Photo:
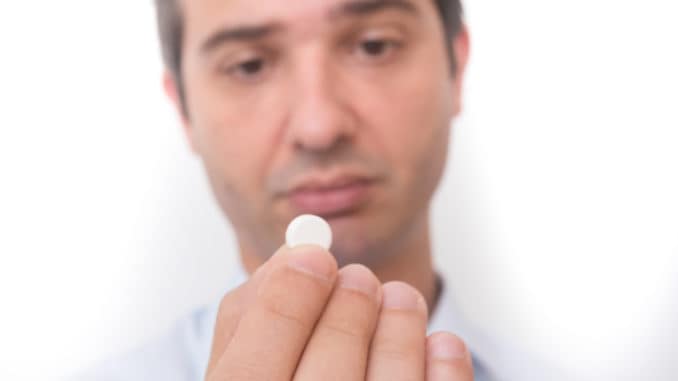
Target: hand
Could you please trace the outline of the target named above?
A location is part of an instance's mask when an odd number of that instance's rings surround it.
[[[254,273],[250,280],[224,297],[220,305],[206,381],[245,380],[306,380],[389,381],[393,380],[472,381],[473,374],[470,356],[462,341],[448,333],[439,333],[426,337],[427,311],[423,297],[412,287],[400,282],[390,282],[382,286],[374,274],[364,266],[350,265],[338,271],[336,262],[330,254],[318,247],[305,246],[292,249],[284,247]]]

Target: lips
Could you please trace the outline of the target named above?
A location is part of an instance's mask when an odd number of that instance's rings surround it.
[[[354,211],[358,209],[368,201],[372,181],[362,178],[336,178],[325,182],[311,181],[301,184],[288,193],[287,197],[291,205],[297,212],[314,214],[322,217],[329,218],[340,216]]]

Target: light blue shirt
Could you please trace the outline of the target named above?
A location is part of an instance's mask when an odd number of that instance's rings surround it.
[[[200,309],[178,322],[169,332],[133,351],[105,362],[89,372],[72,379],[73,380],[122,381],[147,381],[151,380],[174,381],[196,381],[203,380],[211,349],[212,336],[217,314],[218,303]],[[438,304],[431,316],[428,329],[429,333],[440,331],[450,331],[464,339],[472,354],[476,381],[556,380],[555,375],[545,371],[545,367],[527,356],[522,352],[508,346],[496,339],[492,340],[464,320],[450,292],[444,286]],[[238,268],[230,283],[231,288],[235,288],[247,279],[247,275],[242,268]]]

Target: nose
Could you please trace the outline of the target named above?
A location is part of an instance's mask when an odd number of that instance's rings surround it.
[[[356,118],[345,95],[340,78],[330,65],[323,64],[317,59],[302,67],[298,67],[292,99],[289,100],[291,105],[291,115],[289,121],[289,136],[291,141],[296,149],[311,152],[324,152],[353,139],[356,131]]]

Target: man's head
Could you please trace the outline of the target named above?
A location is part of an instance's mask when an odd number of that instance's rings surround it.
[[[461,22],[461,7],[458,0],[256,0],[157,0],[161,37],[167,69],[165,88],[181,113],[190,145],[203,161],[216,198],[236,230],[242,250],[263,257],[271,254],[283,241],[285,225],[298,214],[311,213],[326,217],[336,236],[332,251],[340,262],[373,262],[394,251],[426,226],[429,203],[442,174],[446,158],[450,121],[460,110],[461,82],[467,55],[468,39]]]

